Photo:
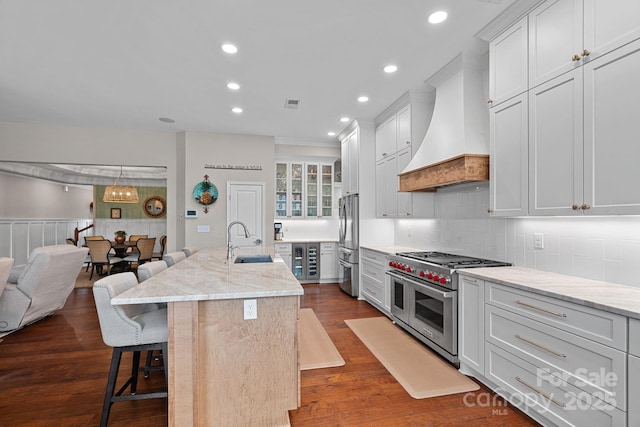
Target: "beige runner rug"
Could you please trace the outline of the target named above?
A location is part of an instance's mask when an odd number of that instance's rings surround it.
[[[299,311],[299,354],[300,370],[306,370],[330,367],[343,366],[345,362],[316,316],[312,309],[306,308]]]
[[[387,317],[377,317],[360,319],[344,320],[349,327],[412,397],[418,399],[472,391],[479,389],[479,385],[459,372],[451,365],[444,361],[440,357],[396,326]]]

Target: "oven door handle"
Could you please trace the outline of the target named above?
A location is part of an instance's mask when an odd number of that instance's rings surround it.
[[[417,281],[407,278],[396,273],[389,271],[384,272],[390,276],[402,282],[410,284],[414,286],[418,290],[433,297],[443,299],[449,299],[454,297],[457,291],[441,291],[434,288],[426,284],[421,283]]]

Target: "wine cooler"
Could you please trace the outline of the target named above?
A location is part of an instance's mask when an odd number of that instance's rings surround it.
[[[292,246],[292,270],[296,278],[302,283],[318,283],[320,276],[320,243],[294,243]]]

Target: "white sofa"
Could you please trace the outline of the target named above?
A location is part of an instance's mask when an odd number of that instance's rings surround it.
[[[77,277],[88,253],[88,248],[79,248],[65,243],[64,245],[45,246],[34,249],[31,253],[26,264],[14,267],[11,271],[7,284],[0,298],[0,332],[15,330],[42,318],[63,307],[68,297],[74,288]]]

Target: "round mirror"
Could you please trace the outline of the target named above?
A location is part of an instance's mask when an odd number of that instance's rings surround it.
[[[160,217],[164,215],[166,211],[166,202],[162,197],[158,196],[151,196],[144,201],[143,208],[146,215],[153,218]]]

